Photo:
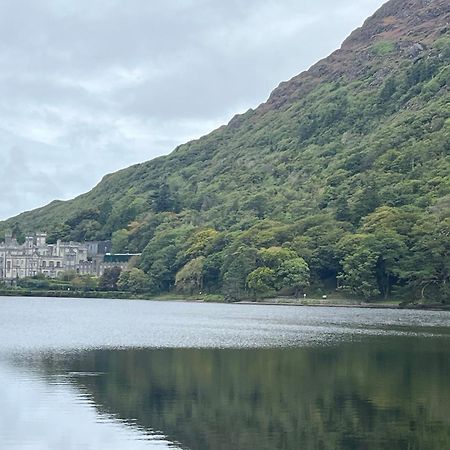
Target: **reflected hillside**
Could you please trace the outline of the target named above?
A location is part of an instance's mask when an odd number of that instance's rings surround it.
[[[46,358],[43,364],[48,375],[69,373],[72,381],[90,393],[101,411],[152,430],[160,430],[173,441],[193,450],[304,449],[442,449],[450,446],[450,419],[448,412],[450,393],[448,378],[450,367],[448,340],[430,339],[420,341],[413,338],[373,338],[368,342],[343,345],[337,348],[271,349],[252,350],[183,349],[96,351],[67,358]]]

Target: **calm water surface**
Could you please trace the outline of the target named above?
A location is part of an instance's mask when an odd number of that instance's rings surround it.
[[[0,298],[0,449],[184,449],[199,450],[356,449],[434,450],[450,448],[450,313],[442,312],[202,304],[138,301]]]

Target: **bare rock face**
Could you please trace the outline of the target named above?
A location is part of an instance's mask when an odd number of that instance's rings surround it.
[[[352,33],[343,44],[342,48],[349,48],[358,47],[376,39],[387,38],[404,40],[414,40],[414,36],[421,40],[426,41],[436,33],[438,29],[448,24],[449,18],[450,4],[448,0],[391,0],[381,7],[373,16],[366,20],[363,26]]]
[[[409,48],[408,52],[408,56],[412,57],[413,58],[417,58],[424,50],[425,49],[423,45],[419,43],[415,43]]]
[[[420,58],[430,44],[439,37],[450,33],[450,0],[390,0],[379,9],[373,16],[366,20],[362,27],[354,31],[344,42],[340,48],[325,59],[319,62],[306,71],[286,82],[281,83],[272,93],[268,101],[257,109],[259,113],[272,109],[278,109],[306,95],[320,82],[329,82],[343,80],[350,81],[364,76],[368,72],[375,73],[375,81],[383,82],[386,76],[399,65],[402,59],[413,59]]]

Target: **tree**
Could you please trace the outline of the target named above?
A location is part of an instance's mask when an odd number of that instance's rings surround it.
[[[299,256],[294,250],[283,247],[269,247],[271,248],[261,249],[258,254],[262,264],[272,270],[274,276],[273,287],[277,290],[284,288],[293,288],[297,297],[299,292],[309,285],[310,273],[309,267],[305,260]]]
[[[71,285],[73,289],[78,290],[87,291],[91,291],[95,290],[98,286],[99,282],[98,278],[91,275],[82,275],[74,277],[71,281]]]
[[[294,288],[295,297],[298,297],[300,292],[301,292],[309,285],[310,271],[307,262],[302,258],[298,257],[296,258],[290,259],[283,262],[278,269],[276,273],[277,283],[279,288],[285,287]]]
[[[338,276],[342,289],[367,299],[380,294],[376,276],[376,265],[378,260],[379,254],[366,246],[368,234],[358,234],[350,235],[350,234],[343,237],[338,244],[338,249],[341,255],[341,261],[342,271]]]
[[[372,251],[374,255],[378,255],[376,266],[376,273],[379,290],[386,300],[389,297],[393,283],[398,279],[401,267],[401,263],[408,252],[406,244],[406,238],[394,231],[387,229],[384,230],[380,229],[367,240],[367,245]]]
[[[244,207],[255,212],[256,216],[261,220],[264,216],[267,209],[268,200],[266,196],[267,195],[259,194],[259,193],[255,195],[251,197],[250,197],[244,205]]]
[[[185,252],[186,256],[191,257],[206,256],[209,252],[214,244],[221,234],[215,230],[211,228],[207,228],[199,231],[194,234],[188,241],[189,246]]]
[[[361,246],[354,253],[346,255],[346,257],[342,260],[343,272],[338,277],[342,283],[341,288],[351,292],[356,295],[361,295],[365,300],[380,294],[376,277],[376,265],[378,258],[378,254],[375,254],[370,250]]]
[[[151,290],[156,293],[171,290],[174,286],[176,274],[186,261],[183,257],[183,251],[189,238],[195,229],[191,226],[180,226],[176,216],[171,215],[166,222],[159,225],[154,235],[145,248],[140,259],[139,267],[149,275],[150,280]]]
[[[379,102],[380,104],[387,103],[392,97],[395,93],[397,88],[397,82],[395,78],[391,77],[387,79],[379,93]]]
[[[352,222],[356,225],[363,217],[372,212],[380,205],[380,201],[377,189],[375,185],[365,185],[353,195],[352,201],[349,205]]]
[[[178,211],[179,207],[179,202],[176,193],[172,192],[171,188],[167,183],[163,183],[155,194],[154,196],[153,207],[155,212],[174,211],[174,212]]]
[[[62,281],[71,281],[75,278],[76,278],[78,274],[77,273],[75,270],[66,270],[68,271],[64,271],[59,277]]]
[[[383,230],[392,230],[402,235],[406,235],[410,234],[413,227],[420,217],[420,211],[416,208],[399,208],[387,206],[383,206],[378,208],[373,212],[365,217],[362,222],[361,230],[365,233],[374,233]]]
[[[99,283],[99,289],[106,291],[112,291],[117,290],[118,286],[117,285],[121,272],[121,267],[114,267],[112,268],[107,268],[104,272],[100,278]]]
[[[401,235],[392,229],[380,227],[373,233],[363,233],[344,236],[339,243],[338,247],[341,253],[341,259],[342,271],[338,278],[341,282],[341,288],[367,299],[378,296],[382,294],[386,299],[390,294],[392,286],[399,277],[403,260],[408,251],[406,244],[406,237]]]
[[[115,253],[123,253],[127,251],[128,250],[127,248],[129,233],[126,229],[120,229],[113,233],[111,241],[112,241],[112,252]]]
[[[258,255],[263,264],[268,267],[273,269],[277,269],[284,261],[298,257],[298,255],[293,250],[286,248],[273,246],[275,247],[265,248],[261,249],[258,253]]]
[[[275,289],[275,272],[271,269],[267,267],[259,267],[253,271],[247,276],[246,283],[249,288],[254,291],[255,295],[259,294],[260,295],[267,293]]]
[[[175,280],[175,284],[177,289],[184,292],[191,294],[196,291],[201,291],[203,288],[203,273],[205,261],[205,257],[201,256],[188,262],[177,274]]]
[[[139,293],[144,292],[149,290],[149,277],[140,269],[136,268],[132,268],[131,270],[122,271],[119,278],[117,282],[117,286],[120,290],[129,291],[133,293]]]
[[[238,300],[246,295],[246,282],[248,274],[254,270],[257,266],[257,251],[255,248],[243,246],[239,246],[238,248],[234,247],[229,248],[221,269],[222,275],[222,289],[227,299],[232,300]]]
[[[311,275],[311,282],[318,285],[324,280],[331,279],[336,280],[337,275],[341,270],[339,253],[336,244],[343,236],[347,234],[351,226],[347,223],[339,222],[328,216],[318,216],[318,222],[309,224],[306,230],[301,230],[301,234],[293,239],[292,247],[307,263],[309,267]]]
[[[411,252],[405,260],[402,266],[401,276],[406,279],[411,287],[416,290],[419,297],[424,301],[428,296],[428,290],[430,290],[434,299],[439,299],[443,302],[449,302],[450,266],[450,218],[440,220],[432,216],[428,216],[415,227],[413,232],[414,242]]]

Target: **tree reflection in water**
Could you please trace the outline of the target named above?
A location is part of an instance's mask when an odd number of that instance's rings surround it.
[[[432,450],[450,448],[450,353],[447,339],[432,338],[374,337],[359,343],[348,343],[333,347],[323,347],[260,349],[189,349],[99,350],[62,357],[48,356],[41,363],[47,375],[78,373],[71,380],[90,393],[99,410],[148,429],[159,430],[184,448],[201,450],[347,449],[351,450],[408,449]],[[84,373],[99,373],[99,376],[82,376]]]

